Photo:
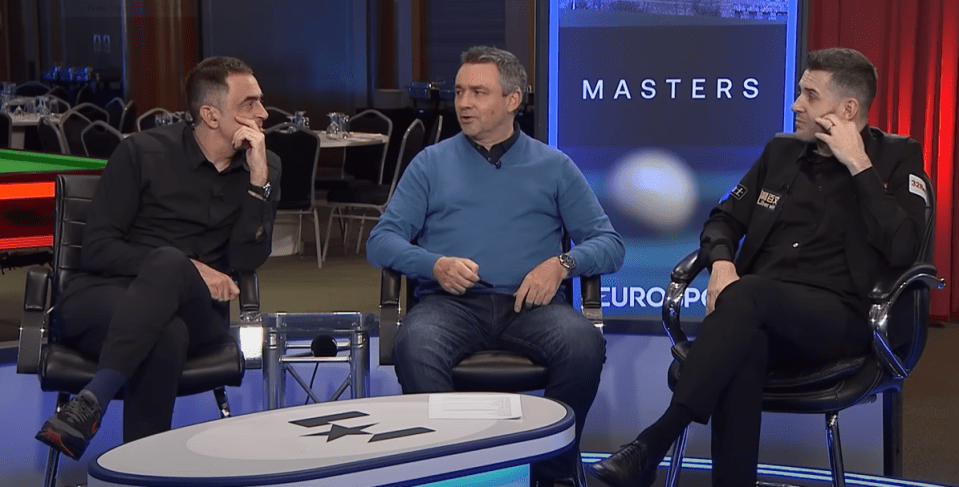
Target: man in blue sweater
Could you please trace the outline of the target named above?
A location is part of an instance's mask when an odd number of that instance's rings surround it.
[[[565,277],[611,273],[621,268],[625,251],[622,237],[616,233],[580,171],[566,155],[522,133],[514,121],[527,81],[525,69],[512,53],[489,47],[474,47],[464,53],[456,81],[456,113],[463,132],[422,151],[407,168],[387,209],[369,236],[367,255],[372,266],[390,268],[421,281],[418,304],[409,310],[399,330],[394,351],[397,374],[405,394],[452,391],[452,369],[463,357],[489,346],[523,354],[551,370],[545,395],[568,404],[576,413],[577,444],[589,409],[597,391],[606,348],[602,334],[557,293]],[[572,485],[579,456],[577,447],[559,457],[533,465],[534,485]],[[561,241],[564,227],[576,245],[569,253],[562,253]]]

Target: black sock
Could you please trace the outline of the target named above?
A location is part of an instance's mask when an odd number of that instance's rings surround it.
[[[693,417],[685,407],[672,402],[662,416],[638,436],[636,440],[641,440],[650,449],[649,454],[662,459],[671,446],[692,421]]]
[[[109,403],[120,389],[124,386],[128,378],[126,375],[118,371],[110,369],[101,369],[96,372],[92,380],[84,389],[92,393],[97,399],[101,409],[104,414]]]

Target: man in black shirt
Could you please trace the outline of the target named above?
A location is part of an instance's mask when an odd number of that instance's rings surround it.
[[[926,191],[921,148],[915,141],[868,127],[868,110],[876,92],[876,68],[861,53],[848,49],[828,49],[810,53],[793,109],[796,114],[796,133],[773,139],[743,179],[711,213],[702,233],[699,257],[711,267],[705,319],[685,363],[667,412],[633,441],[607,459],[587,468],[592,474],[617,487],[650,485],[668,448],[692,421],[712,424],[713,486],[756,486],[763,385],[767,370],[823,365],[841,358],[867,353],[872,338],[867,319],[868,293],[881,273],[911,265],[917,258],[925,228]]]
[[[280,158],[266,150],[261,126],[267,115],[262,103],[262,93],[250,67],[236,58],[214,57],[203,61],[187,76],[186,93],[194,125],[179,123],[135,134],[127,138],[111,156],[101,178],[87,218],[81,254],[81,272],[67,283],[57,305],[63,340],[80,351],[98,359],[98,369],[92,381],[60,411],[45,423],[36,438],[78,459],[99,427],[104,409],[121,388],[125,387],[123,433],[125,443],[169,429],[179,380],[188,352],[222,339],[228,332],[229,302],[240,294],[228,272],[256,270],[269,257],[280,182]]]

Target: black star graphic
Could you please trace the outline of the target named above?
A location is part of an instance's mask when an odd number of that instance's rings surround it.
[[[374,423],[361,426],[351,427],[345,427],[334,424],[331,424],[331,430],[327,432],[318,433],[304,436],[328,436],[327,442],[335,440],[344,436],[353,435],[369,435],[372,434],[361,430],[374,425],[378,423]]]

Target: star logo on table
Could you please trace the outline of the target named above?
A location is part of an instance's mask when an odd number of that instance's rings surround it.
[[[362,431],[368,427],[373,426],[377,423],[353,427],[345,427],[335,424],[331,424],[331,430],[327,432],[316,433],[304,436],[328,436],[327,441],[328,442],[347,436],[354,435],[371,435],[372,433]]]
[[[374,433],[363,431],[367,428],[380,423],[374,423],[360,426],[348,427],[338,425],[331,422],[370,416],[366,413],[355,411],[309,418],[292,421],[289,423],[308,428],[313,428],[328,425],[332,426],[329,431],[304,435],[305,436],[327,436],[327,443],[345,436],[366,435],[372,435],[367,442],[369,443],[429,433],[436,431],[431,429],[422,427],[410,428],[378,433]]]

